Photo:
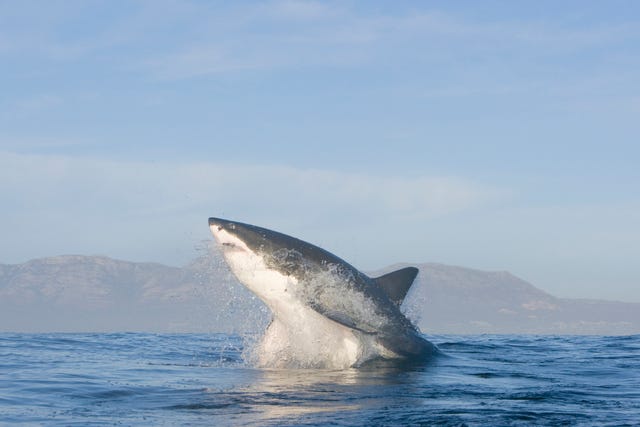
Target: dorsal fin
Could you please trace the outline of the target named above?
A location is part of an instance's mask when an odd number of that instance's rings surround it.
[[[419,271],[418,268],[412,267],[407,267],[373,279],[384,291],[388,295],[391,300],[399,306],[401,305],[406,295]]]

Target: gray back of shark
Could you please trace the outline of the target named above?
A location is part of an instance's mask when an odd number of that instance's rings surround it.
[[[254,252],[261,255],[268,267],[277,271],[284,275],[295,277],[297,284],[297,291],[307,305],[325,317],[368,336],[372,336],[384,347],[404,359],[420,359],[437,352],[436,347],[420,336],[416,328],[401,312],[400,307],[419,270],[414,267],[407,267],[376,278],[371,278],[340,258],[325,250],[302,240],[271,230],[248,224],[210,217],[209,224],[212,229],[224,230],[238,238]],[[355,305],[354,300],[360,301]]]

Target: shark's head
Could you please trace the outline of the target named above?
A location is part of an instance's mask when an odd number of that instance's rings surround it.
[[[250,253],[262,257],[269,257],[280,251],[288,249],[291,238],[282,234],[266,229],[248,224],[241,223],[218,218],[209,218],[209,226],[213,235],[222,247],[225,254],[242,253]]]
[[[254,227],[218,218],[209,218],[209,226],[212,233],[216,240],[222,247],[225,254],[232,252],[248,252],[252,251],[251,247],[256,246],[250,243],[260,238],[252,228]]]
[[[221,247],[224,256],[232,271],[243,284],[267,303],[282,292],[286,292],[287,287],[297,281],[296,274],[303,264],[294,259],[297,253],[292,247],[290,237],[270,230],[243,223],[217,218],[209,218],[209,226],[213,235]]]

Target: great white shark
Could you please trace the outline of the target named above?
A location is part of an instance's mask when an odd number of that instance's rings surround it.
[[[262,300],[271,310],[273,317],[259,346],[257,364],[273,367],[326,367],[333,368],[359,366],[376,359],[407,361],[423,360],[438,352],[436,346],[423,338],[415,327],[399,309],[418,272],[416,267],[408,267],[374,278],[370,277],[335,255],[317,246],[278,232],[248,224],[217,218],[209,218],[210,230],[222,249],[223,255],[231,270],[238,280]]]

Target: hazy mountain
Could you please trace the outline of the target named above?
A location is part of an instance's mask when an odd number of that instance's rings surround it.
[[[208,331],[257,331],[265,327],[269,319],[268,311],[257,299],[234,280],[223,261],[217,255],[207,255],[180,269],[152,263],[135,263],[102,257],[64,256],[39,259],[16,265],[0,265],[0,331],[142,331],[173,332]],[[421,271],[403,307],[425,333],[456,333],[627,334],[640,333],[640,304],[557,298],[506,272],[492,272],[428,263],[418,265]],[[384,270],[389,271],[403,265],[396,265]]]
[[[640,304],[582,299],[564,299],[555,297],[535,287],[531,284],[507,272],[490,272],[430,263],[418,265],[420,273],[405,302],[405,310],[425,332],[442,333],[524,333],[547,334],[589,334],[622,335],[640,333]]]

